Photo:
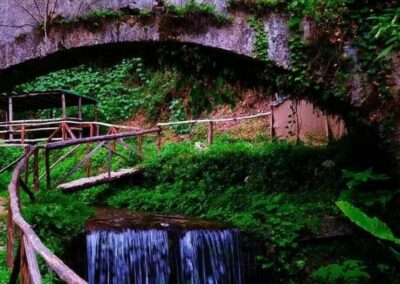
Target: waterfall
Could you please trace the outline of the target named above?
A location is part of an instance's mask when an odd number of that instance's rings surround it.
[[[217,230],[192,230],[184,232],[183,236],[178,233],[178,239],[175,243],[175,249],[169,249],[169,240],[172,244],[177,237],[168,240],[168,230],[153,230],[126,230],[121,232],[109,231],[92,231],[87,236],[88,283],[93,284],[123,284],[127,283],[142,284],[161,284],[168,283],[191,284],[242,284],[242,278],[239,257],[239,231],[235,229]]]
[[[180,241],[180,268],[179,283],[184,284],[238,284],[242,283],[239,258],[238,242],[239,230],[224,230],[220,231],[198,230],[193,231],[188,231]]]
[[[123,284],[127,283],[144,284],[159,284],[168,283],[169,276],[170,272],[169,263],[168,240],[166,231],[154,230],[146,230],[140,231],[126,230],[122,232],[104,231],[95,231],[88,234],[87,239],[88,271],[88,280],[90,284]]]

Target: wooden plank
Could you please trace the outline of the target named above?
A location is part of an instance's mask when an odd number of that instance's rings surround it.
[[[110,182],[142,174],[143,170],[136,168],[132,169],[122,169],[118,171],[113,172],[112,171],[110,177],[108,172],[101,174],[97,176],[75,180],[71,182],[57,185],[57,188],[62,190],[65,192],[73,192],[94,186],[101,184]]]

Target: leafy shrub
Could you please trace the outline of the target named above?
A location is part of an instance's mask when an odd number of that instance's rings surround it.
[[[326,283],[364,283],[370,279],[370,275],[366,272],[366,268],[361,261],[355,260],[346,260],[342,263],[338,264],[331,264],[326,266],[322,266],[317,270],[312,273],[312,278],[317,283],[325,282]]]
[[[37,195],[37,202],[27,205],[23,210],[23,215],[30,224],[33,225],[35,231],[44,242],[54,253],[60,256],[64,253],[63,248],[72,240],[80,234],[84,232],[84,226],[89,217],[91,217],[94,212],[86,204],[72,196],[53,191],[49,192],[41,191]]]

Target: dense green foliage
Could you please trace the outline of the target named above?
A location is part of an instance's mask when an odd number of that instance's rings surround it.
[[[80,198],[92,204],[109,206],[139,211],[195,216],[231,224],[240,228],[244,234],[249,234],[265,243],[265,248],[259,251],[259,263],[266,269],[272,269],[279,274],[278,279],[298,280],[306,267],[317,270],[322,259],[328,259],[326,248],[316,245],[312,248],[305,247],[301,239],[318,236],[326,216],[337,216],[338,212],[333,203],[339,196],[345,182],[341,177],[341,167],[353,164],[351,154],[344,159],[341,154],[335,154],[339,145],[332,145],[327,149],[323,147],[309,147],[284,142],[280,143],[265,142],[262,138],[257,142],[249,142],[221,137],[208,150],[199,152],[192,143],[166,144],[159,155],[147,156],[142,165],[145,171],[144,179],[134,184],[115,188],[105,186],[88,190],[79,194]],[[349,273],[348,279],[359,277],[364,280],[363,275],[357,277],[357,267],[345,264],[342,274],[336,279],[341,279]],[[331,256],[329,262],[345,261],[352,254],[344,252],[349,248],[343,248],[344,251],[338,250]],[[322,279],[327,272],[316,272],[315,279]],[[363,253],[357,252],[360,258],[366,257]]]
[[[365,271],[366,267],[360,261],[354,260],[347,260],[340,264],[331,264],[320,268],[314,272],[313,271],[312,278],[317,282],[332,283],[362,283],[370,280],[370,275]]]
[[[81,95],[94,97],[100,100],[99,108],[100,120],[114,122],[126,120],[142,110],[148,119],[157,121],[161,120],[160,116],[163,112],[168,114],[168,105],[170,105],[170,111],[175,111],[171,117],[183,119],[187,116],[198,115],[205,111],[211,111],[215,105],[226,103],[234,104],[236,98],[233,88],[227,85],[223,77],[217,77],[214,81],[206,82],[198,81],[189,74],[185,74],[174,69],[168,68],[156,71],[144,66],[142,59],[138,58],[124,59],[122,62],[111,67],[91,66],[84,65],[74,68],[54,72],[18,86],[15,90],[34,91],[32,90],[65,89],[75,91]],[[183,113],[176,117],[176,100],[185,100],[186,108],[182,108]],[[89,109],[85,109],[85,117],[90,120],[92,113]],[[76,110],[70,110],[72,116]]]
[[[399,243],[397,236],[400,228],[398,211],[399,193],[393,180],[388,177],[389,164],[369,157],[376,154],[360,146],[370,142],[367,138],[359,144],[344,141],[324,147],[309,147],[299,144],[266,142],[264,137],[252,142],[231,139],[225,137],[205,151],[197,151],[192,143],[168,144],[158,156],[153,147],[145,144],[146,159],[141,163],[145,171],[143,180],[116,188],[105,186],[95,188],[70,196],[52,192],[39,192],[37,202],[26,206],[23,213],[48,246],[61,255],[66,244],[82,232],[85,220],[93,213],[87,205],[103,205],[134,210],[170,214],[174,213],[205,218],[233,225],[240,228],[245,236],[261,241],[258,260],[263,268],[272,270],[279,280],[289,282],[364,283],[370,281],[384,283],[399,283],[399,275],[395,243]],[[380,130],[393,129],[391,120],[398,113],[388,111],[397,101],[387,82],[392,64],[391,55],[400,48],[399,11],[396,1],[312,0],[240,0],[229,2],[230,9],[244,9],[249,12],[248,21],[255,34],[253,52],[263,65],[249,75],[264,94],[289,94],[306,97],[329,109],[345,114],[349,122],[382,122]],[[140,57],[129,58],[111,66],[92,64],[54,72],[17,86],[16,90],[28,91],[63,88],[100,99],[100,119],[112,122],[124,121],[141,112],[151,120],[181,120],[213,110],[217,104],[233,104],[239,97],[233,83],[237,80],[235,70],[226,66],[217,70],[217,60],[210,56],[199,56],[199,47],[183,46],[172,50],[172,60],[176,65],[168,66],[161,56],[157,58],[160,68],[153,69]],[[165,6],[161,17],[163,30],[159,32],[168,38],[171,32],[199,32],[203,24],[222,25],[229,24],[230,18],[215,11],[214,5],[190,1],[181,7]],[[263,20],[270,11],[288,13],[291,32],[289,43],[292,69],[288,71],[277,70],[267,63],[268,43]],[[139,12],[103,10],[83,15],[74,20],[56,19],[53,24],[66,28],[78,24],[93,29],[101,28],[104,21],[117,21],[129,16],[139,17],[144,25],[156,12],[145,9]],[[334,218],[341,222],[347,222],[339,208],[352,221],[371,235],[360,232],[341,238],[335,238],[335,228],[330,228],[333,237],[320,242],[314,240],[326,231],[325,222]],[[363,105],[355,111],[340,103],[347,101],[356,66],[357,72],[363,71]],[[78,151],[73,158],[53,171],[54,178],[58,179],[84,155],[84,151]],[[0,163],[5,165],[18,157],[20,152],[12,150],[2,150]],[[302,22],[305,17],[317,27],[309,39],[303,37]],[[95,172],[102,172],[107,156],[99,154],[92,159]],[[0,183],[5,189],[11,174],[7,173],[0,176]],[[135,153],[123,153],[133,157],[132,164],[141,161]],[[175,129],[178,134],[186,133],[189,128],[180,126]],[[356,59],[347,52],[348,48],[355,50]],[[71,178],[83,176],[83,171],[75,174]],[[91,112],[85,109],[86,118],[90,118]],[[7,271],[0,271],[0,275],[7,275]],[[372,235],[381,240],[379,245]],[[115,167],[126,165],[115,163]]]
[[[23,215],[30,224],[34,226],[35,231],[52,251],[56,254],[62,256],[66,245],[73,240],[80,234],[84,233],[84,227],[85,223],[94,212],[92,209],[79,200],[77,200],[72,196],[66,195],[60,192],[50,192],[42,191],[36,196],[37,202],[30,204],[23,211]]]

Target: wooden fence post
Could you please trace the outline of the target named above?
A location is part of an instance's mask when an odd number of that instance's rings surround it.
[[[51,188],[51,184],[50,167],[50,162],[49,158],[50,152],[48,148],[46,148],[45,151],[45,166],[46,176],[47,186],[47,190],[50,190]]]
[[[160,127],[157,132],[157,136],[156,141],[157,151],[159,151],[160,153],[162,142],[162,130]]]
[[[34,192],[38,192],[39,188],[39,149],[38,147],[34,153],[33,171],[33,178]]]
[[[25,143],[26,133],[26,129],[25,125],[22,125],[21,130],[21,143],[23,144]]]
[[[211,121],[209,121],[208,126],[208,138],[207,140],[209,145],[213,144],[214,134],[214,129],[213,122]]]
[[[22,232],[21,234],[20,243],[21,241],[20,250],[20,280],[21,284],[30,284],[30,276],[29,271],[26,254],[24,238],[26,238]]]
[[[275,106],[271,105],[271,109],[270,122],[270,136],[272,140],[275,136],[274,125],[274,107]]]
[[[15,235],[15,228],[11,209],[11,205],[9,203],[8,214],[7,233],[7,267],[9,268],[13,268],[14,264],[14,255]]]
[[[30,157],[28,157],[26,162],[25,165],[25,184],[28,184],[29,176],[29,161]],[[29,151],[29,147],[25,147],[25,156]]]
[[[112,163],[113,144],[113,140],[112,139],[109,143],[108,148],[108,178],[111,179]]]

